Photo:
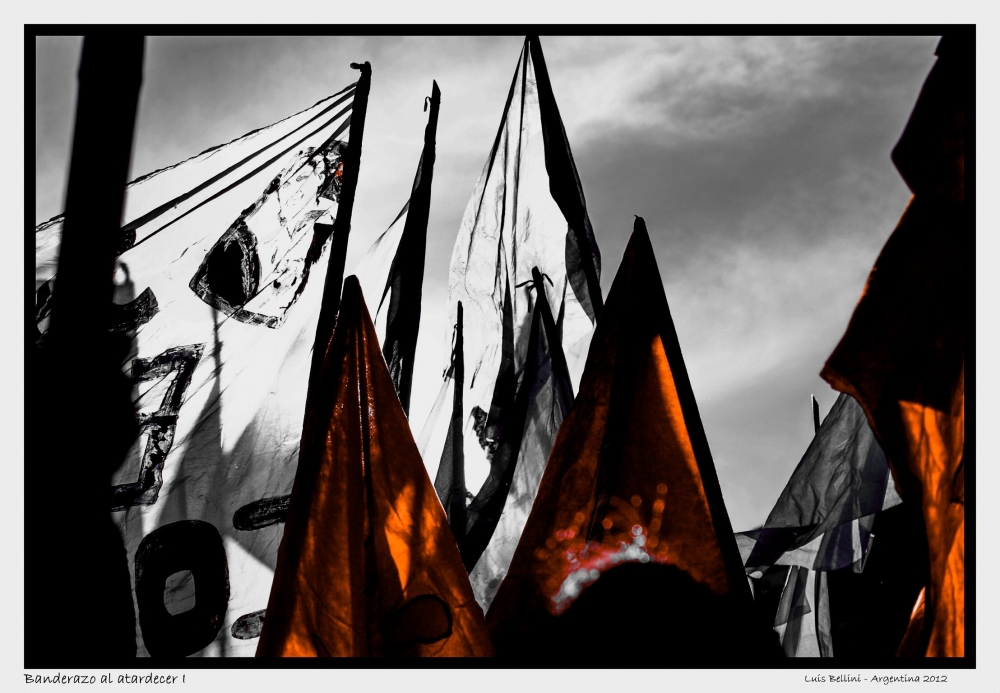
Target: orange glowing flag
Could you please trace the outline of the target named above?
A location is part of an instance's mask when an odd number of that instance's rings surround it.
[[[311,404],[325,409],[325,430],[305,433],[257,656],[491,656],[491,641],[446,517],[419,454],[384,360],[356,277],[346,279],[338,321],[319,376],[321,396]]]
[[[904,132],[893,153],[893,160],[914,196],[875,264],[843,338],[829,358],[820,375],[836,389],[853,395],[861,404],[883,448],[904,500],[921,503],[927,536],[929,576],[922,619],[911,621],[911,628],[923,629],[916,650],[930,656],[964,656],[964,518],[964,424],[965,308],[973,297],[966,270],[968,244],[972,242],[972,222],[965,204],[964,167],[964,118],[972,81],[971,45],[957,35],[943,38],[937,49],[938,60],[928,77]]]
[[[510,566],[486,617],[500,655],[529,656],[536,652],[582,655],[597,648],[606,655],[620,645],[626,654],[648,649],[658,657],[713,651],[720,660],[743,648],[751,595],[672,322],[644,220],[639,217],[595,331],[577,399],[558,432],[532,508]]]

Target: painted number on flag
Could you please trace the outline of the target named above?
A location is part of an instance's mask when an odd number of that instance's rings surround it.
[[[166,388],[158,408],[153,413],[137,413],[137,421],[140,427],[140,440],[143,434],[149,436],[142,452],[136,481],[118,485],[112,487],[112,511],[122,511],[137,505],[150,505],[156,502],[162,482],[163,463],[171,448],[180,408],[194,369],[200,359],[205,345],[196,344],[172,348],[151,359],[133,359],[131,372],[133,383],[137,384],[175,376]]]

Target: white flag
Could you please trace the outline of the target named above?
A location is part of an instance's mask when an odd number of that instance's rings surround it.
[[[133,352],[122,367],[132,376],[141,434],[114,478],[109,508],[124,537],[133,583],[139,655],[180,654],[254,656],[262,611],[267,603],[287,500],[297,463],[311,355],[325,278],[330,234],[337,211],[355,89],[353,85],[293,116],[134,181],[127,187],[116,279],[113,330],[134,334]],[[51,292],[59,290],[55,273],[62,221],[59,216],[36,229],[36,323],[44,340]]]
[[[491,504],[484,492],[507,495],[512,471],[507,464],[533,466],[532,473],[516,475],[519,480],[532,480],[533,487],[520,489],[521,505],[529,509],[551,445],[550,435],[544,445],[522,444],[521,437],[536,429],[525,425],[523,410],[515,416],[518,381],[525,368],[534,301],[546,301],[555,320],[555,339],[566,353],[590,338],[602,305],[600,289],[600,258],[578,176],[553,93],[537,37],[527,37],[518,62],[497,136],[463,217],[450,264],[448,339],[456,322],[458,302],[464,306],[464,337],[463,452],[468,490],[473,496],[488,474],[490,479],[470,507],[468,531],[481,533],[474,553],[462,552],[465,561],[478,560],[483,531],[472,526],[484,516],[471,511]],[[473,582],[480,605],[489,604],[485,584],[492,595],[510,557],[490,556],[491,568]],[[448,446],[429,449],[428,468],[451,469],[453,465]],[[505,535],[494,540],[516,544],[524,519],[500,524]],[[537,269],[543,279],[540,290],[531,273]],[[442,440],[439,430],[426,434],[431,439]],[[492,526],[496,526],[495,513],[490,513]]]

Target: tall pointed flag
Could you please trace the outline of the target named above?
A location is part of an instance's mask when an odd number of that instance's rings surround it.
[[[502,478],[504,462],[496,459],[504,429],[512,425],[519,375],[525,370],[534,301],[533,267],[547,278],[541,293],[553,312],[562,349],[584,348],[603,305],[600,288],[600,256],[587,212],[584,196],[537,37],[527,37],[517,64],[499,128],[486,163],[467,206],[452,255],[449,285],[449,324],[454,324],[459,301],[464,311],[465,380],[461,420],[464,431],[464,460],[470,489],[474,494],[485,477]],[[444,434],[434,431],[422,435],[435,442],[425,455],[436,462],[442,459]],[[515,452],[520,444],[511,440],[506,447]],[[479,505],[490,500],[480,494]]]
[[[413,364],[420,319],[426,238],[435,155],[435,141],[440,103],[440,91],[435,80],[429,100],[430,110],[424,136],[424,145],[409,199],[388,229],[381,234],[357,266],[355,273],[367,295],[378,298],[374,323],[379,326],[379,315],[388,295],[389,300],[384,323],[383,353],[404,411],[408,415],[413,372]]]
[[[644,222],[639,217],[591,343],[578,397],[557,435],[530,514],[506,576],[486,616],[499,654],[527,654],[550,639],[581,654],[598,638],[604,648],[644,646],[626,626],[638,619],[664,620],[652,637],[664,657],[693,651],[725,658],[745,646],[744,623],[750,612],[751,596],[681,353]],[[560,618],[568,617],[577,604],[595,619],[569,618],[575,628],[559,628]],[[594,625],[617,617],[625,632],[597,632]],[[618,604],[614,615],[596,607],[600,605]],[[690,606],[696,602],[705,612],[694,615]],[[586,597],[591,590],[602,597],[594,601]],[[643,627],[641,638],[649,637],[650,627]]]
[[[257,652],[258,656],[482,656],[493,653],[482,613],[476,604],[458,550],[400,406],[356,278],[350,276],[346,282],[337,326],[318,379],[324,396],[310,402],[326,422],[324,428],[306,432],[292,493],[287,520]]]
[[[105,329],[133,336],[133,352],[123,366],[132,383],[141,435],[112,482],[108,508],[124,537],[137,609],[138,655],[253,655],[261,611],[266,605],[283,518],[296,467],[312,345],[315,340],[332,229],[343,189],[354,174],[344,168],[357,88],[353,85],[290,117],[133,181],[127,186],[123,222],[115,244],[118,250],[114,314]],[[36,323],[40,340],[46,340],[51,299],[60,291],[55,265],[63,218],[57,217],[36,228]],[[70,369],[87,369],[84,362],[65,364]]]
[[[929,553],[929,582],[925,597],[923,650],[927,656],[964,656],[965,632],[965,485],[965,310],[971,295],[966,272],[968,246],[972,237],[972,221],[964,199],[965,114],[972,88],[972,37],[970,33],[944,36],[937,49],[938,60],[928,76],[909,121],[893,153],[894,162],[914,196],[876,262],[846,332],[820,374],[829,384],[857,398],[884,450],[904,499],[922,505]]]
[[[558,331],[544,293],[544,279],[535,267],[533,273],[534,303],[525,364],[509,421],[499,438],[490,475],[470,505],[467,532],[463,545],[463,557],[478,601],[486,612],[505,575],[529,514],[557,432],[573,401],[572,386]]]
[[[829,572],[845,568],[861,573],[873,541],[873,526],[878,513],[901,503],[892,481],[884,454],[876,441],[859,404],[849,395],[841,394],[822,424],[778,499],[762,528],[740,533],[737,538],[749,577],[759,578],[773,566],[790,566],[774,623],[786,656],[834,656],[829,591]]]

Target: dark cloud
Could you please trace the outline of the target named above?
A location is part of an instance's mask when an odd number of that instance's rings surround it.
[[[743,529],[762,522],[812,436],[807,397],[814,391],[828,409],[836,395],[817,375],[842,334],[874,260],[910,196],[889,158],[933,59],[934,38],[741,41],[722,48],[723,63],[706,61],[717,47],[694,40],[675,48],[676,64],[653,76],[624,111],[621,126],[607,120],[582,125],[571,140],[604,260],[603,287],[608,291],[632,226],[633,213],[644,217],[649,227],[668,299],[735,527]]]
[[[803,93],[758,83],[724,83],[682,70],[657,80],[640,95],[639,102],[663,101],[665,124],[616,128],[604,123],[601,134],[573,144],[588,199],[588,205],[605,254],[613,257],[625,247],[622,228],[633,213],[643,215],[650,227],[664,230],[666,271],[682,270],[688,259],[720,245],[749,244],[775,252],[797,252],[823,242],[838,221],[856,209],[877,206],[885,199],[897,200],[906,191],[888,156],[903,127],[926,71],[918,68],[933,63],[933,44],[927,41],[869,40],[825,43],[810,73],[810,87]],[[889,231],[873,219],[872,225],[839,230],[850,234],[845,241],[874,233],[884,240]],[[702,119],[729,123],[706,134]],[[689,76],[693,81],[681,87],[676,84]]]

